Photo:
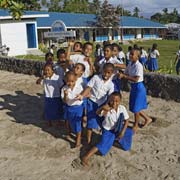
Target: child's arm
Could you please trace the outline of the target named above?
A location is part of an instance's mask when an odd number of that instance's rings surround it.
[[[66,103],[68,99],[68,92],[66,88],[64,91],[64,94],[63,101]]]
[[[89,97],[90,91],[91,91],[91,87],[89,87],[87,86],[83,92],[78,95],[77,95],[76,99],[79,100],[83,100],[84,97]]]
[[[139,78],[139,76],[132,76],[134,77],[130,76],[129,76],[125,74],[120,72],[119,75],[120,80],[122,78],[135,82],[138,82]]]
[[[107,112],[111,110],[111,107],[107,104],[104,105],[97,110],[96,113],[96,114],[100,116],[104,116],[108,113]]]
[[[119,134],[117,138],[118,140],[122,138],[123,137],[126,130],[128,126],[129,122],[129,120],[125,120],[124,126],[122,130]]]
[[[37,79],[36,84],[41,84],[41,83],[44,78],[42,77],[41,77]]]

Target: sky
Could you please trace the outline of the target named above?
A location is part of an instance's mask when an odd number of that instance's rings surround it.
[[[125,9],[130,10],[132,12],[134,8],[134,7],[138,7],[140,9],[140,13],[139,14],[145,17],[149,17],[157,12],[162,12],[162,9],[167,8],[170,13],[175,7],[178,11],[180,15],[180,0],[109,0],[109,4],[110,3],[114,5],[119,5],[119,4],[123,6],[124,8]]]

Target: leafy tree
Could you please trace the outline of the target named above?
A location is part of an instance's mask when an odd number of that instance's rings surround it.
[[[37,0],[14,0],[18,3],[22,3],[24,6],[24,10],[40,10],[41,6],[40,8],[40,5]]]
[[[138,7],[135,7],[133,11],[134,12],[133,15],[135,17],[139,17],[139,13],[140,11]]]
[[[61,8],[60,4],[61,0],[50,0],[50,3],[48,3],[48,11],[55,12],[61,12],[62,9]]]
[[[43,6],[47,6],[47,1],[45,0],[41,0],[42,7]]]
[[[101,6],[101,1],[99,0],[93,0],[93,2],[91,3],[89,3],[89,7],[90,13],[95,14],[99,14]]]
[[[125,9],[120,6],[122,5],[118,5],[116,8],[116,13],[121,16],[131,16],[131,12],[127,10],[125,10]]]

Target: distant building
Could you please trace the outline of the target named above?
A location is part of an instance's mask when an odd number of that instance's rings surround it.
[[[34,49],[38,49],[38,43],[47,43],[50,39],[45,38],[45,32],[51,31],[51,27],[54,22],[59,20],[63,22],[68,32],[69,31],[75,31],[76,39],[80,40],[102,42],[108,40],[114,40],[121,41],[125,40],[144,39],[157,39],[161,37],[161,33],[167,28],[164,25],[148,20],[142,18],[122,16],[120,20],[118,29],[112,28],[101,28],[96,25],[96,16],[93,14],[64,13],[53,12],[31,11],[26,11],[23,16],[21,21],[15,21],[9,16],[8,11],[0,10],[0,45],[6,44],[10,49],[10,55],[27,54],[28,50]]]

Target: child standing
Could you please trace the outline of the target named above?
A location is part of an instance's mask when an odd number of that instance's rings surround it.
[[[144,127],[148,125],[148,124],[152,122],[152,119],[143,112],[143,109],[147,109],[146,90],[143,83],[143,67],[141,63],[139,61],[139,57],[140,55],[139,50],[133,49],[130,53],[130,58],[131,62],[127,67],[125,71],[125,74],[120,73],[120,78],[124,78],[130,81],[131,83],[131,89],[130,94],[129,107],[130,111],[134,113],[135,121],[134,127],[133,128],[134,132],[136,132],[138,128],[138,124],[139,122],[140,116],[145,119]]]
[[[77,96],[77,99],[81,99],[81,101],[84,97],[88,97],[87,108],[87,143],[90,144],[91,142],[92,133],[92,129],[96,129],[100,126],[98,124],[96,110],[107,101],[107,96],[114,92],[114,86],[111,80],[111,77],[114,71],[114,67],[113,64],[109,63],[108,63],[104,65],[102,75],[94,75],[90,81],[88,82],[87,86],[83,92]]]
[[[180,47],[179,45],[179,49],[177,53],[176,54],[176,58],[174,64],[176,64],[176,71],[177,75],[179,75],[180,63]],[[177,65],[176,63],[177,61]]]
[[[140,47],[140,59],[139,60],[142,65],[143,65],[144,69],[145,67],[147,60],[148,55],[146,51],[145,52],[144,47]]]
[[[157,45],[155,42],[152,46],[152,48],[149,55],[149,59],[147,65],[148,69],[150,72],[154,72],[154,71],[158,70],[158,60],[157,59],[160,55],[158,50],[157,49]]]
[[[82,159],[83,166],[84,165],[88,165],[88,161],[90,157],[99,151],[104,157],[109,151],[113,145],[114,141],[117,139],[120,144],[122,148],[125,147],[125,150],[129,150],[131,148],[132,136],[132,131],[130,132],[126,131],[127,129],[129,116],[126,109],[123,105],[119,104],[121,103],[121,94],[117,92],[114,92],[109,96],[107,104],[104,105],[96,111],[98,115],[103,117],[102,128],[103,126],[102,134],[100,142],[89,151]],[[125,132],[127,136],[127,132],[130,140],[128,147],[127,148],[127,144],[123,143],[123,138],[125,134]]]
[[[37,84],[41,84],[41,82],[44,86],[45,99],[44,112],[45,116],[45,120],[47,120],[50,127],[52,125],[52,121],[59,120],[62,118],[61,110],[62,106],[62,102],[60,96],[60,90],[63,85],[63,81],[62,78],[55,74],[53,70],[52,64],[46,64],[44,68],[44,78],[41,78],[37,80]]]
[[[68,135],[69,137],[71,133],[71,129],[76,135],[76,143],[75,147],[76,147],[80,146],[81,142],[81,135],[82,127],[81,127],[83,112],[83,101],[81,100],[77,100],[76,97],[79,94],[83,91],[83,87],[79,84],[76,84],[76,75],[74,74],[75,73],[70,71],[66,73],[65,78],[66,85],[62,88],[61,92],[61,96],[63,100],[66,105],[65,106],[64,112],[64,116],[68,130]]]

